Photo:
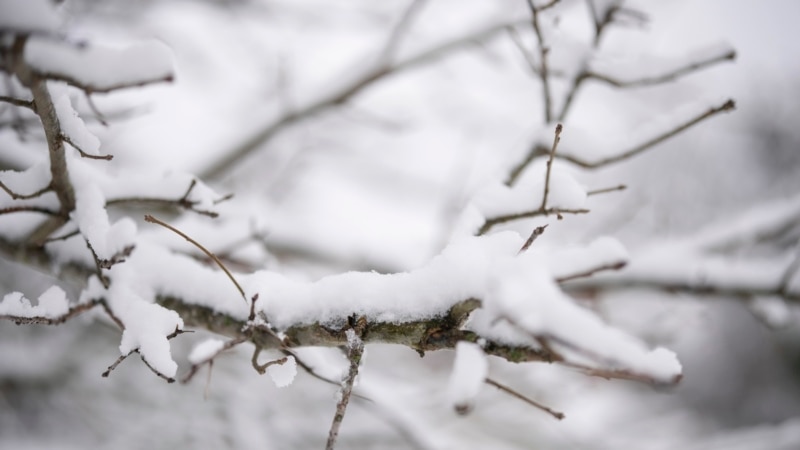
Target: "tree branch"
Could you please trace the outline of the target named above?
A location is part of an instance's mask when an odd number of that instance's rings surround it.
[[[556,411],[519,393],[511,388],[500,383],[490,378],[486,378],[485,383],[497,388],[503,392],[512,396],[528,404],[549,414],[558,420],[564,419],[565,415],[561,412]]]
[[[495,217],[487,219],[477,233],[477,235],[484,235],[495,226],[500,224],[522,219],[530,218],[540,216],[547,216],[555,214],[560,219],[562,218],[562,214],[585,214],[591,212],[587,209],[548,208],[546,209],[541,209]]]
[[[254,152],[269,141],[280,131],[289,126],[336,106],[340,105],[370,86],[387,77],[426,63],[471,44],[487,40],[510,27],[520,25],[523,21],[515,21],[492,26],[471,34],[458,37],[419,53],[402,61],[387,66],[381,65],[371,69],[354,81],[343,86],[327,96],[323,97],[280,118],[258,131],[250,138],[237,147],[228,152],[218,161],[214,163],[201,173],[200,179],[208,180],[218,178],[230,170],[235,164]]]
[[[735,60],[737,53],[733,50],[728,50],[721,54],[712,56],[700,61],[691,62],[686,65],[660,75],[629,80],[624,80],[608,75],[606,75],[590,70],[583,75],[587,78],[597,80],[618,88],[633,88],[649,86],[661,84],[676,80],[681,77],[701,70],[721,62]]]
[[[347,355],[350,362],[348,373],[342,383],[342,388],[339,401],[337,405],[326,445],[326,450],[333,450],[338,436],[339,430],[345,414],[356,378],[359,370],[364,349],[364,344],[361,335],[366,322],[359,320],[355,327],[347,330]]]
[[[559,157],[572,163],[587,169],[593,169],[605,166],[625,160],[641,153],[698,124],[714,116],[724,112],[729,112],[735,110],[735,103],[731,98],[721,105],[711,108],[705,112],[659,135],[617,155],[590,162],[570,155],[560,154]]]
[[[532,17],[532,26],[537,38],[537,47],[539,51],[540,62],[538,72],[542,85],[544,105],[544,115],[546,123],[550,123],[552,119],[552,101],[547,61],[547,56],[549,49],[545,44],[543,33],[542,33],[538,15],[540,10],[533,5],[533,0],[527,1]],[[557,3],[557,0],[545,6],[550,7]]]

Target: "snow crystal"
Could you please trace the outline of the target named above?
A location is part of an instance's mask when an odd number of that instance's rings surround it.
[[[268,367],[267,370],[272,380],[276,386],[280,388],[289,386],[293,381],[297,372],[297,364],[293,356],[287,356],[286,362],[282,364],[274,364]]]
[[[69,310],[68,300],[65,292],[59,287],[54,285],[39,296],[37,305],[33,306],[29,300],[20,292],[13,292],[5,295],[0,303],[0,315],[6,315],[31,318],[34,317],[41,317],[53,319],[65,315]]]
[[[150,82],[168,79],[172,76],[172,56],[170,50],[163,44],[157,41],[141,43],[124,48],[116,48],[93,45],[78,47],[71,43],[34,37],[28,40],[25,50],[25,60],[37,71],[97,91],[109,90],[123,86],[139,85]]]
[[[475,398],[478,394],[488,372],[488,362],[486,356],[481,347],[475,344],[462,341],[457,344],[455,349],[456,354],[447,390],[448,402],[461,414],[466,414],[473,408]]]
[[[188,359],[192,364],[200,364],[212,358],[224,347],[224,343],[221,339],[209,338],[196,345],[189,354]]]
[[[49,0],[4,0],[0,2],[0,29],[21,32],[51,32],[56,30],[60,25],[61,21]]]

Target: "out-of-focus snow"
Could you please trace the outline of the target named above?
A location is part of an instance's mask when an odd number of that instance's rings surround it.
[[[215,356],[224,346],[224,341],[213,338],[209,338],[199,343],[193,348],[188,357],[188,360],[193,364],[199,364],[205,362]]]
[[[83,151],[90,155],[99,155],[100,140],[88,130],[85,124],[78,114],[73,108],[70,100],[68,94],[63,94],[58,96],[54,102],[55,109],[62,132],[76,145]],[[49,87],[55,84],[49,83]]]
[[[135,238],[137,228],[135,222],[129,217],[122,218],[111,225],[105,206],[105,199],[99,187],[87,180],[78,183],[74,182],[76,195],[76,205],[72,215],[81,233],[91,245],[99,259],[110,259],[126,248],[132,245]],[[72,180],[81,177],[73,172]]]
[[[0,315],[5,315],[29,318],[36,317],[42,317],[50,319],[56,318],[65,315],[69,310],[68,302],[65,291],[56,285],[52,286],[39,296],[37,305],[32,305],[30,301],[20,292],[12,292],[5,295],[0,303]]]
[[[16,32],[44,32],[46,33],[55,31],[61,25],[62,19],[54,9],[52,3],[47,0],[4,0],[0,2],[0,27],[3,31],[10,30]]]
[[[475,400],[488,374],[488,359],[479,345],[467,342],[459,342],[455,349],[456,354],[447,389],[447,399],[456,411],[463,414],[467,413],[473,408]]]
[[[563,345],[593,360],[652,376],[668,384],[681,374],[681,366],[673,352],[660,348],[650,351],[640,340],[605,323],[593,313],[579,306],[562,292],[552,279],[540,258],[533,253],[524,253],[515,260],[497,261],[495,269],[504,276],[493,279],[483,303],[488,315],[469,323],[476,331],[491,336],[493,326],[499,321],[509,322],[521,331],[530,335],[549,337],[556,343]]]
[[[569,246],[556,249],[551,249],[545,259],[548,269],[556,279],[584,273],[601,267],[610,268],[626,264],[629,258],[627,251],[617,239],[610,237],[600,237],[586,246]],[[538,248],[534,248],[527,251],[539,252]]]
[[[92,90],[103,91],[120,87],[139,85],[172,78],[172,55],[167,46],[157,41],[136,44],[126,47],[116,48],[93,44],[80,47],[68,42],[34,37],[27,42],[25,49],[25,60],[37,71],[50,76],[63,79],[72,84]]]
[[[267,370],[275,386],[281,388],[291,385],[297,373],[297,364],[295,358],[292,356],[286,356],[287,360],[282,364],[274,364],[268,367]]]

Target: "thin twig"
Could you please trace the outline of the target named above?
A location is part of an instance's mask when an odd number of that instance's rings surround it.
[[[605,166],[614,163],[619,162],[639,154],[662,142],[707,119],[724,112],[729,112],[735,110],[735,103],[731,98],[721,105],[714,107],[679,125],[678,126],[617,155],[590,162],[574,156],[561,154],[557,157],[571,162],[583,168],[592,169]]]
[[[490,378],[485,378],[485,383],[495,387],[508,394],[516,398],[549,414],[558,420],[564,419],[565,415],[561,412],[556,411],[548,407],[525,396],[509,387],[502,384]]]
[[[85,91],[84,90],[85,97],[88,105],[90,109],[93,113],[98,121],[105,127],[108,127],[108,123],[104,115],[100,112],[98,108],[94,102],[90,93]]]
[[[522,55],[528,65],[530,69],[535,75],[540,76],[540,66],[536,62],[533,56],[530,51],[526,48],[519,34],[519,33],[515,27],[509,27],[508,32],[512,42],[513,42]]]
[[[391,32],[379,57],[379,65],[390,65],[396,53],[400,43],[410,28],[414,20],[421,10],[427,0],[412,0],[403,13],[400,19]]]
[[[0,215],[4,214],[8,214],[22,212],[34,212],[43,214],[55,217],[62,217],[60,212],[51,210],[47,208],[43,207],[28,205],[21,205],[19,206],[15,206],[3,208],[0,208]]]
[[[72,147],[79,152],[80,156],[88,159],[103,160],[112,160],[114,155],[93,155],[86,152],[82,149],[73,141],[71,139],[67,134],[61,133],[61,138]]]
[[[270,366],[275,365],[281,365],[285,364],[288,360],[288,355],[278,359],[269,361],[263,364],[258,362],[258,358],[263,348],[259,346],[256,346],[252,355],[251,359],[251,363],[253,367],[258,373],[263,375]]]
[[[40,196],[52,190],[50,184],[30,194],[19,194],[11,190],[7,185],[0,181],[0,188],[10,195],[14,200],[29,199],[35,198]]]
[[[187,190],[181,198],[175,199],[171,199],[151,197],[124,197],[106,200],[106,206],[134,203],[161,205],[180,208],[202,215],[213,218],[217,218],[219,213],[209,210],[198,209],[196,206],[199,202],[197,201],[189,200],[189,196],[198,181],[193,178]],[[213,202],[215,204],[223,202],[233,197],[233,194],[229,194]]]
[[[554,140],[550,151],[548,160],[546,164],[546,170],[544,187],[544,191],[541,204],[539,210],[545,210],[547,206],[547,201],[549,193],[551,173],[553,162],[560,140],[560,136],[563,128],[560,123],[556,125]]]
[[[37,74],[43,78],[51,80],[61,81],[73,86],[83,91],[88,95],[96,93],[107,93],[119,90],[137,87],[141,87],[157,83],[166,82],[170,82],[174,79],[173,75],[169,75],[123,83],[104,85],[99,85],[85,82],[84,80],[79,80],[63,73],[47,72],[37,72]]]
[[[713,56],[701,61],[691,62],[686,65],[660,75],[630,80],[622,80],[617,78],[592,71],[587,71],[584,75],[588,78],[604,82],[618,88],[635,88],[667,83],[667,82],[674,81],[683,76],[703,69],[721,62],[735,60],[737,53],[733,50],[728,50],[721,54]]]
[[[526,251],[533,243],[539,236],[543,234],[548,225],[547,224],[543,226],[539,226],[534,229],[529,237],[517,253],[520,254]]]
[[[622,184],[621,185],[587,191],[586,194],[587,196],[591,196],[608,193],[612,192],[621,191],[627,189],[627,185]]]
[[[45,243],[49,243],[64,240],[66,240],[76,236],[80,235],[80,230],[74,230],[74,231],[58,236],[49,238],[44,241]]]
[[[345,414],[356,378],[358,373],[364,349],[364,345],[359,332],[352,328],[347,330],[348,338],[348,343],[347,347],[350,364],[348,373],[342,384],[341,398],[337,404],[336,410],[330,430],[326,446],[326,450],[333,450],[338,436],[339,430]]]
[[[550,209],[540,209],[490,218],[486,220],[482,227],[478,230],[477,235],[484,235],[493,227],[500,224],[518,220],[540,216],[556,215],[560,219],[562,218],[562,214],[586,214],[591,212],[587,209],[548,208]]]
[[[547,61],[547,57],[549,50],[545,43],[538,15],[540,10],[535,7],[532,0],[527,0],[528,5],[532,16],[532,26],[537,38],[537,47],[539,51],[540,62],[538,74],[542,84],[544,104],[544,114],[546,123],[550,123],[552,119],[552,101]]]
[[[563,276],[555,279],[556,282],[561,283],[577,279],[589,277],[597,273],[602,271],[615,270],[620,270],[627,265],[627,261],[619,261],[610,263],[591,268],[581,272],[573,274]]]
[[[610,6],[603,12],[602,17],[599,15],[593,0],[587,0],[588,7],[590,11],[595,28],[595,31],[592,46],[595,51],[599,48],[602,37],[609,24],[612,23],[615,13],[619,10],[619,5],[615,3]],[[590,59],[594,55],[589,55],[583,62],[583,69],[573,78],[571,86],[567,89],[567,94],[557,118],[558,121],[564,122],[572,104],[584,82],[588,79],[586,72]]]
[[[225,342],[223,346],[207,358],[198,363],[192,364],[188,372],[180,381],[184,384],[188,383],[204,364],[212,364],[214,359],[222,353],[248,340],[248,337],[242,336]]]
[[[182,237],[189,242],[194,245],[210,258],[221,268],[236,287],[244,301],[247,302],[246,296],[243,289],[232,274],[222,262],[211,252],[202,245],[178,229],[150,215],[145,215],[143,219],[147,222],[158,224],[168,229]]]

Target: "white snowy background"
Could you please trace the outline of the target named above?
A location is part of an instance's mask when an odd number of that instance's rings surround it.
[[[766,298],[754,306],[732,298],[703,298],[642,290],[613,292],[591,304],[600,317],[642,338],[652,348],[663,346],[676,352],[684,370],[679,386],[660,390],[631,382],[606,380],[539,363],[517,365],[492,357],[482,360],[469,348],[420,356],[407,348],[368,345],[356,392],[376,402],[354,399],[342,426],[340,448],[543,448],[547,449],[796,448],[800,446],[800,322],[796,307]],[[226,249],[251,232],[266,233],[267,249],[251,244],[235,253],[244,261],[310,281],[351,268],[389,272],[424,268],[462,224],[461,210],[490,180],[498,180],[535,140],[552,140],[552,129],[542,127],[541,88],[510,41],[504,36],[382,80],[339,107],[290,127],[212,186],[219,193],[235,192],[234,201],[220,205],[217,222],[175,219],[188,232],[214,250]],[[613,236],[627,248],[632,270],[678,273],[700,259],[691,237],[723,231],[737,218],[747,224],[766,217],[775,205],[796,205],[800,184],[800,136],[796,128],[800,51],[794,24],[800,5],[793,1],[629,1],[650,18],[645,26],[612,30],[602,44],[615,52],[603,63],[624,75],[628,69],[647,74],[692,52],[728,44],[737,50],[737,62],[722,64],[665,86],[620,91],[592,84],[576,103],[562,136],[562,146],[592,160],[637,142],[654,120],[669,123],[686,108],[699,110],[732,96],[739,110],[714,119],[633,159],[595,172],[561,167],[590,190],[625,183],[628,190],[585,199],[566,194],[564,201],[584,202],[592,213],[558,220],[521,221],[508,228],[527,233],[535,224],[551,223],[533,246],[544,254],[560,246],[593,243],[598,236]],[[141,168],[171,174],[171,192],[183,192],[188,173],[198,173],[288,109],[300,108],[360,75],[407,4],[403,1],[137,1],[66,1],[61,7],[73,34],[114,47],[162,41],[174,58],[175,82],[95,97],[99,108],[108,114],[110,127],[86,121],[101,143],[97,152],[114,154],[113,170]],[[132,357],[105,379],[99,376],[118,356],[119,334],[111,323],[89,313],[59,327],[22,326],[0,321],[0,448],[322,448],[334,409],[336,389],[299,371],[292,382],[292,365],[276,366],[261,377],[250,367],[248,349],[238,347],[217,360],[207,387],[204,372],[187,386],[165,383]],[[514,17],[527,17],[524,1],[427,1],[397,54],[399,59],[446,39]],[[451,406],[475,386],[455,373],[462,367],[487,363],[490,374],[567,415],[561,422],[484,384],[468,416],[455,415]],[[1,292],[25,292],[58,310],[65,296],[47,276],[0,259]],[[214,337],[197,332],[171,341],[178,373],[216,351]],[[0,145],[21,150],[3,153],[6,165],[28,165],[36,139],[20,145],[11,129],[1,129]],[[584,2],[565,2],[559,28],[583,37]],[[344,368],[348,361],[332,352],[307,349],[299,354],[323,367]],[[188,249],[172,235],[140,225],[138,230],[173,247]],[[133,232],[110,211],[104,225],[117,230],[114,243]],[[553,58],[576,58],[568,43],[553,48]],[[543,167],[532,167],[523,182],[540,184]],[[742,273],[770,276],[771,266],[750,266]],[[483,192],[492,200],[477,208],[498,208],[497,194]],[[80,112],[90,111],[79,95],[72,100]],[[64,285],[68,298],[79,295]]]

